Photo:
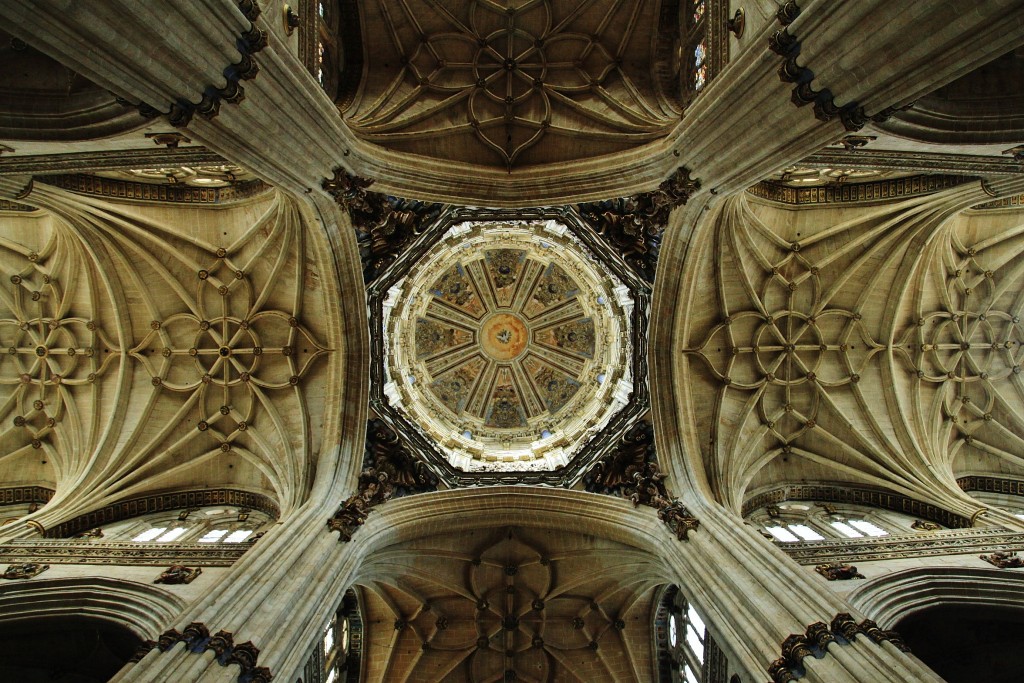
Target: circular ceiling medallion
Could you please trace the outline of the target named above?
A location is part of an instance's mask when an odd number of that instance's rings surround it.
[[[390,290],[384,316],[388,352],[385,364],[387,401],[442,446],[451,464],[463,470],[555,469],[563,465],[627,403],[631,385],[630,291],[561,224],[554,221],[459,223],[434,244],[413,269]]]

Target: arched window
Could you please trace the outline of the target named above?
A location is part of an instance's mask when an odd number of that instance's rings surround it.
[[[896,512],[862,505],[809,501],[787,501],[783,503],[767,505],[751,513],[747,520],[762,529],[762,533],[780,543],[883,537],[892,534],[914,533],[926,530],[934,530],[938,525],[917,520],[913,517]]]
[[[703,683],[709,638],[705,623],[695,608],[687,600],[677,586],[670,586],[665,589],[655,614],[655,630],[657,641],[659,681],[663,683]]]
[[[264,512],[230,506],[188,508],[178,511],[152,514],[115,523],[102,529],[102,537],[111,540],[127,540],[137,542],[166,543],[236,543],[251,542],[274,521]],[[79,535],[84,536],[98,536],[94,529]]]

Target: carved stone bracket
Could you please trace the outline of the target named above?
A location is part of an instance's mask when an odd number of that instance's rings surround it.
[[[837,562],[820,564],[815,567],[815,571],[823,576],[829,581],[857,579],[865,579],[866,577],[858,572],[856,566]]]
[[[1019,568],[1024,567],[1024,558],[1020,557],[1016,552],[1002,551],[997,551],[987,555],[979,555],[981,559],[1001,569],[1010,568]]]
[[[224,87],[218,88],[212,85],[207,85],[203,92],[201,101],[197,104],[192,103],[187,97],[180,97],[170,104],[167,114],[171,126],[186,127],[195,113],[209,120],[217,116],[222,102],[237,104],[244,100],[244,90],[239,81],[254,79],[260,69],[253,56],[268,45],[267,33],[256,26],[255,21],[260,13],[259,5],[253,0],[239,0],[238,4],[239,8],[250,22],[250,27],[236,38],[236,46],[242,57],[237,63],[229,64],[222,72],[227,81]],[[153,118],[165,114],[146,102],[133,103],[123,97],[117,97],[117,102],[125,106],[136,107],[143,118]]]
[[[190,583],[202,573],[202,569],[198,567],[192,568],[182,565],[172,565],[162,573],[153,583],[159,583],[171,585],[187,584]]]
[[[619,445],[608,455],[596,464],[584,478],[586,490],[593,493],[600,493],[628,498],[635,507],[642,504],[656,509],[659,517],[679,540],[688,540],[688,532],[699,528],[699,522],[667,489],[664,484],[665,474],[661,473],[656,462],[653,427],[646,421],[640,421],[620,439]]]
[[[903,652],[909,652],[909,649],[896,631],[880,629],[876,623],[870,620],[865,620],[858,625],[848,613],[838,613],[827,626],[824,622],[816,622],[808,626],[804,634],[792,634],[785,639],[781,646],[781,657],[773,661],[767,668],[773,683],[784,683],[801,678],[806,672],[802,663],[809,655],[819,660],[826,655],[830,644],[848,645],[856,642],[857,635],[862,634],[870,641],[877,644],[887,641]]]
[[[249,641],[235,645],[232,632],[222,630],[211,636],[208,628],[202,622],[193,622],[180,632],[175,629],[170,629],[162,634],[157,641],[147,640],[138,648],[129,662],[136,663],[141,661],[153,648],[165,653],[180,642],[185,643],[187,652],[198,654],[211,650],[215,653],[215,660],[222,666],[237,664],[241,670],[237,679],[238,683],[267,683],[274,678],[269,668],[257,666],[259,649]]]
[[[330,531],[339,531],[339,542],[349,542],[357,529],[364,523],[372,509],[394,497],[400,497],[416,493],[436,490],[438,481],[435,475],[403,445],[398,435],[383,420],[375,419],[368,422],[363,467],[358,484],[358,491],[347,499],[333,516],[326,521]]]
[[[653,282],[663,233],[667,226],[669,215],[673,209],[686,203],[691,195],[700,188],[699,180],[692,178],[687,168],[680,167],[654,191],[617,199],[579,204],[577,209],[599,235],[612,245],[635,270],[648,282]]]
[[[350,175],[343,167],[336,167],[333,178],[322,180],[322,186],[349,214],[357,234],[363,266],[364,283],[370,283],[400,255],[419,236],[422,226],[427,224],[439,215],[442,208],[441,204],[402,199],[366,190],[375,181]]]
[[[801,107],[811,103],[816,117],[822,121],[829,121],[838,116],[847,130],[858,131],[870,121],[881,122],[888,120],[896,112],[913,107],[913,102],[901,107],[888,107],[872,116],[866,113],[864,107],[854,100],[840,107],[836,103],[833,94],[829,88],[815,89],[812,85],[815,75],[811,69],[799,65],[796,60],[801,51],[801,42],[797,37],[789,33],[788,27],[800,13],[800,9],[796,2],[791,1],[784,4],[777,13],[777,18],[783,27],[770,36],[768,43],[770,50],[784,59],[778,71],[781,81],[794,84],[791,99],[794,104]]]
[[[3,573],[2,578],[8,580],[28,579],[36,576],[48,570],[50,565],[46,564],[32,563],[10,564]]]

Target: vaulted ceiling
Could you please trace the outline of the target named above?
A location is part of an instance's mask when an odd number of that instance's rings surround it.
[[[348,124],[361,138],[389,148],[415,154],[507,168],[576,160],[629,149],[666,135],[678,121],[681,108],[676,96],[662,90],[656,54],[668,51],[680,28],[671,19],[662,31],[660,2],[516,0],[512,3],[478,0],[439,3],[433,0],[375,1],[359,4],[357,19],[343,14],[341,22],[360,21],[366,73],[344,73],[342,89],[358,91],[343,113]]]

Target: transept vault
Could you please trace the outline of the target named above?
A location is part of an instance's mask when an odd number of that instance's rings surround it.
[[[1012,637],[1024,615],[1024,165],[1024,6],[1017,0],[964,3],[800,0],[207,0],[173,3],[0,2],[0,544],[0,679],[187,683],[502,682],[826,683],[1015,680],[1021,664]]]

